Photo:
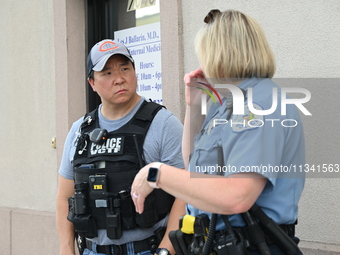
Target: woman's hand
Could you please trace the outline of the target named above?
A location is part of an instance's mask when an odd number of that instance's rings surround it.
[[[185,92],[186,102],[188,106],[196,105],[200,105],[200,99],[202,94],[202,90],[197,88],[198,87],[203,87],[199,82],[203,83],[208,84],[207,80],[206,80],[202,69],[200,68],[199,68],[187,74],[185,74],[184,79],[186,86]]]
[[[131,196],[134,203],[135,204],[136,212],[140,214],[143,213],[144,209],[144,203],[146,198],[153,190],[153,189],[149,184],[147,180],[147,177],[150,166],[151,167],[152,163],[143,167],[138,173],[135,177],[135,178],[132,184],[131,191]]]

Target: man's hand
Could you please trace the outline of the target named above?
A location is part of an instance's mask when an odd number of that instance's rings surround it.
[[[60,247],[60,255],[75,255],[74,238],[74,231],[73,224],[67,220],[68,210],[68,198],[74,194],[74,181],[65,178],[59,175],[57,196],[56,205],[57,205],[56,210],[56,223],[58,232]]]

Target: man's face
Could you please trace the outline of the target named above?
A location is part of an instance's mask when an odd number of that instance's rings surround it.
[[[137,82],[136,74],[132,64],[127,58],[122,55],[114,55],[110,57],[102,71],[94,71],[94,79],[90,79],[89,81],[94,91],[98,93],[101,98],[103,105],[109,104],[113,105],[118,104],[122,104],[127,103],[139,96],[136,92]]]

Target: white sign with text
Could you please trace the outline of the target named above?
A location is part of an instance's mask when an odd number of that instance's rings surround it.
[[[161,47],[160,26],[160,22],[150,24],[117,31],[114,34],[116,40],[126,45],[135,61],[136,74],[138,80],[137,93],[142,96],[146,97],[147,99],[151,98],[155,102],[162,104],[162,82],[161,59]]]

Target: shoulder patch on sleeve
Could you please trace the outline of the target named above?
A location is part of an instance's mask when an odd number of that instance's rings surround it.
[[[244,115],[233,115],[230,124],[232,127],[233,132],[237,132],[237,133],[249,130],[255,129],[264,125],[263,116],[264,115],[256,115],[250,112],[250,111],[247,104],[245,104],[244,107]],[[253,107],[257,110],[263,110],[263,108],[257,104],[253,102]]]

